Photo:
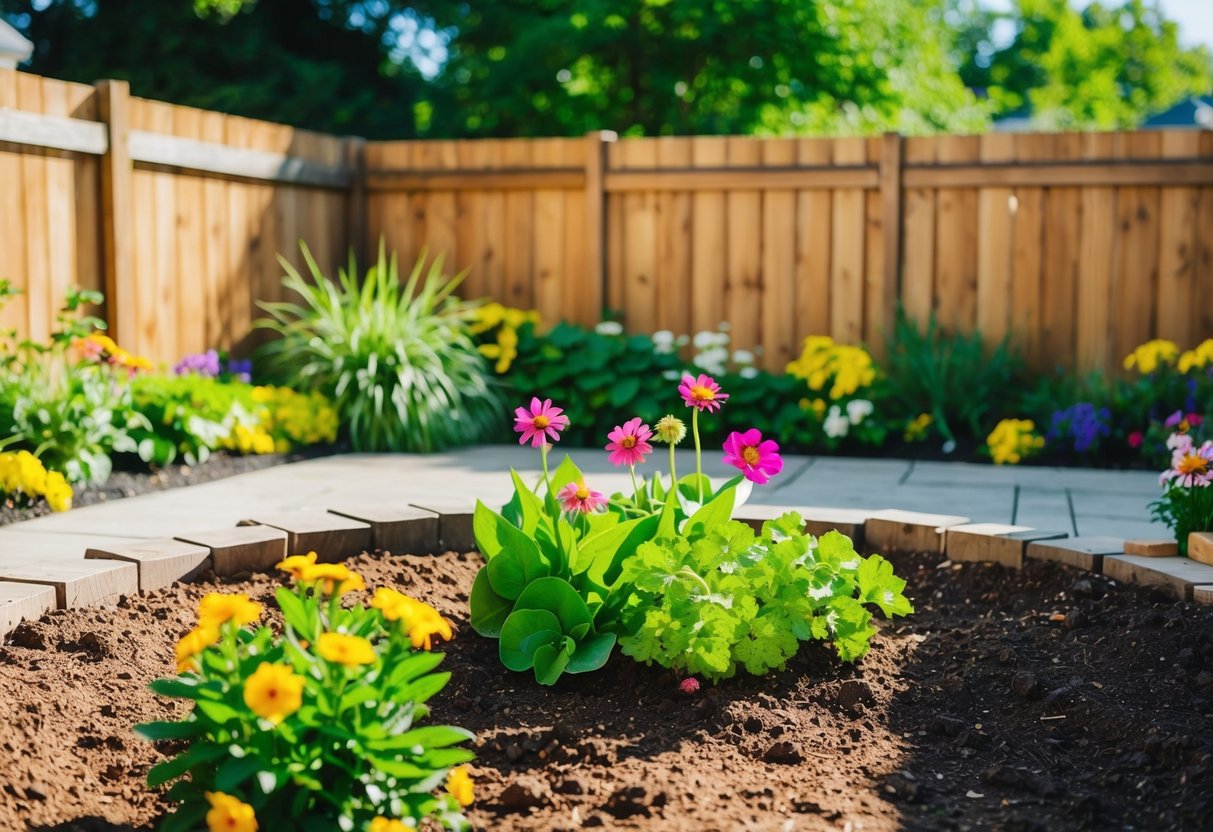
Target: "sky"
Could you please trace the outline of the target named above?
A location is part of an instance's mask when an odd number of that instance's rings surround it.
[[[1203,43],[1213,49],[1213,0],[1160,0],[1165,15],[1179,24],[1181,44],[1192,46]],[[1010,0],[984,0],[984,5],[993,9],[1007,9],[1010,5]]]

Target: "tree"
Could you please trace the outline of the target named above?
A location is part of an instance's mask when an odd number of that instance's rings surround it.
[[[961,76],[969,86],[986,90],[997,114],[1030,113],[1034,124],[1047,129],[1119,129],[1135,127],[1145,118],[1193,94],[1208,94],[1213,87],[1213,58],[1206,46],[1185,49],[1178,44],[1178,25],[1166,18],[1155,4],[1132,0],[1116,5],[1089,4],[1081,13],[1064,0],[1017,0],[1011,11],[1003,15],[984,12],[970,0],[954,10],[961,18],[956,43],[961,65]],[[1015,32],[1012,41],[995,48],[993,29],[999,20],[1010,21]]]

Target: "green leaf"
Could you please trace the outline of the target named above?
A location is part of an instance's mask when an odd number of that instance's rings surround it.
[[[512,612],[503,625],[499,643],[499,653],[502,663],[511,670],[522,671],[533,667],[534,655],[540,646],[559,641],[561,637],[560,622],[552,612],[539,609],[523,609]]]
[[[216,724],[222,725],[227,722],[241,717],[241,713],[231,706],[221,701],[203,699],[198,701],[196,707],[209,719]]]
[[[154,766],[149,771],[147,777],[148,788],[155,788],[188,772],[195,766],[212,762],[228,754],[227,747],[204,742],[197,742],[179,755]]]
[[[529,535],[478,500],[473,517],[473,529],[478,548],[487,560],[491,562],[501,551],[508,551],[521,555],[533,554],[535,558],[539,558],[539,549]]]
[[[155,680],[149,684],[149,689],[162,696],[173,698],[183,698],[197,700],[205,696],[198,680],[188,677],[164,678]]]
[[[499,595],[508,599],[516,599],[531,581],[549,574],[550,568],[542,556],[536,544],[530,538],[525,538],[527,545],[516,549],[503,549],[489,561],[486,567],[488,579],[493,590]]]
[[[598,633],[580,642],[568,662],[566,671],[570,673],[580,673],[598,670],[606,664],[616,643],[616,637],[614,633]]]
[[[220,764],[216,771],[214,784],[217,790],[227,793],[236,793],[241,785],[258,773],[262,768],[262,761],[253,755],[240,758],[231,758]]]
[[[731,518],[734,510],[735,486],[722,489],[688,519],[684,525],[682,532],[685,536],[690,537],[696,534],[705,534],[728,522]]]
[[[567,454],[551,475],[552,498],[562,488],[569,483],[583,481],[583,474]]]
[[[585,602],[578,592],[565,579],[554,577],[542,577],[530,583],[518,598],[515,604],[515,610],[545,610],[555,615],[559,623],[558,629],[565,634],[570,634],[575,627],[592,624],[593,618]]]
[[[475,631],[484,637],[495,638],[500,635],[502,625],[514,606],[513,602],[495,592],[489,578],[488,565],[479,570],[474,581],[469,599],[470,623]]]
[[[433,770],[421,767],[411,762],[400,760],[394,760],[369,754],[366,759],[378,770],[390,776],[405,779],[422,779],[433,774]]]
[[[858,568],[856,576],[859,588],[858,601],[876,604],[886,616],[904,616],[913,612],[913,607],[909,601],[902,593],[906,584],[904,580],[895,576],[892,564],[879,555],[873,555],[862,560]]]
[[[303,640],[314,641],[317,636],[318,618],[308,612],[307,605],[290,587],[283,586],[278,588],[275,595],[278,605],[282,612],[285,621]]]
[[[418,745],[424,750],[441,748],[473,740],[475,736],[472,732],[453,726],[438,725],[412,729],[373,746],[377,750],[406,750]]]
[[[196,721],[191,720],[178,722],[153,722],[136,725],[133,729],[137,735],[144,739],[152,741],[187,739],[199,736],[206,732],[206,726]]]
[[[571,652],[567,645],[549,643],[541,646],[535,651],[534,660],[535,679],[541,685],[549,686],[554,685],[562,674],[569,663]]]

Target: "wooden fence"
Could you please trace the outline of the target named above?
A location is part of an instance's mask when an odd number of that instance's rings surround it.
[[[69,283],[106,288],[106,313],[123,343],[163,362],[209,346],[247,348],[256,300],[281,297],[279,251],[297,262],[297,242],[304,238],[327,269],[352,247],[365,256],[383,236],[407,264],[423,248],[471,271],[464,294],[540,309],[546,319],[595,323],[607,309],[622,313],[629,330],[692,332],[729,320],[736,347],[760,346],[766,366],[780,368],[811,332],[879,346],[899,300],[917,320],[934,313],[949,328],[980,329],[990,341],[1012,334],[1036,364],[1113,368],[1133,346],[1151,337],[1168,337],[1188,346],[1213,333],[1213,133],[1192,131],[818,139],[708,137],[619,140],[600,132],[573,139],[364,142],[129,97],[124,84],[104,81],[92,88],[0,70],[0,273],[27,290],[0,318],[36,338],[45,335]]]

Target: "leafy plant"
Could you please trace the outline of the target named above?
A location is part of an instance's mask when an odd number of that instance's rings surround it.
[[[877,606],[887,615],[907,615],[914,610],[902,593],[906,582],[894,575],[892,565],[878,555],[862,558],[849,539],[835,530],[818,539],[804,532],[801,516],[791,512],[765,523],[760,537],[745,523],[734,521],[689,526],[683,534],[645,542],[623,566],[622,582],[632,588],[622,613],[626,634],[619,639],[623,652],[639,661],[654,662],[684,674],[697,674],[713,680],[732,677],[739,666],[755,676],[785,667],[803,640],[823,640],[832,644],[843,661],[855,661],[866,653],[875,630],[865,603]]]
[[[890,399],[904,414],[930,413],[935,429],[954,444],[959,438],[981,436],[986,418],[1000,413],[1010,402],[1010,391],[1016,389],[1023,366],[1022,360],[1007,338],[990,350],[985,346],[980,333],[964,334],[944,331],[933,312],[925,329],[921,329],[899,307],[893,330],[888,339],[885,371]]]
[[[251,431],[257,424],[247,386],[222,383],[211,377],[191,373],[177,376],[156,375],[137,378],[133,381],[133,396],[135,408],[147,418],[147,426],[133,432],[137,445],[136,450],[143,461],[163,467],[181,457],[189,466],[202,463],[240,428]]]
[[[443,655],[428,652],[432,636],[450,637],[450,626],[433,608],[387,588],[379,588],[370,605],[343,606],[342,595],[365,589],[361,577],[339,564],[316,564],[315,553],[286,559],[280,566],[296,576],[295,586],[279,588],[276,597],[283,616],[283,632],[257,624],[262,607],[245,596],[210,594],[200,601],[198,625],[177,644],[178,676],[152,682],[152,690],[164,696],[193,702],[189,713],[179,721],[146,723],[136,729],[145,739],[184,741],[182,751],[148,771],[149,787],[176,781],[167,794],[182,806],[159,827],[167,832],[197,829],[209,811],[294,829],[366,832],[398,819],[413,827],[425,821],[449,829],[469,829],[459,807],[471,802],[471,784],[464,769],[454,768],[474,757],[462,744],[474,735],[452,726],[418,726],[430,711],[425,703],[445,687],[450,674],[434,672]],[[446,780],[448,794],[433,794]]]
[[[377,262],[360,283],[354,258],[333,282],[322,273],[306,246],[301,247],[313,280],[305,280],[285,259],[279,258],[287,274],[283,282],[301,301],[259,304],[271,316],[256,323],[280,336],[261,349],[268,373],[286,386],[301,392],[316,390],[332,399],[356,451],[431,451],[478,441],[489,435],[498,403],[488,367],[466,331],[469,306],[452,295],[466,273],[444,278],[441,256],[427,266],[425,253],[417,260],[405,284],[401,284],[395,255],[388,259],[381,241]]]

